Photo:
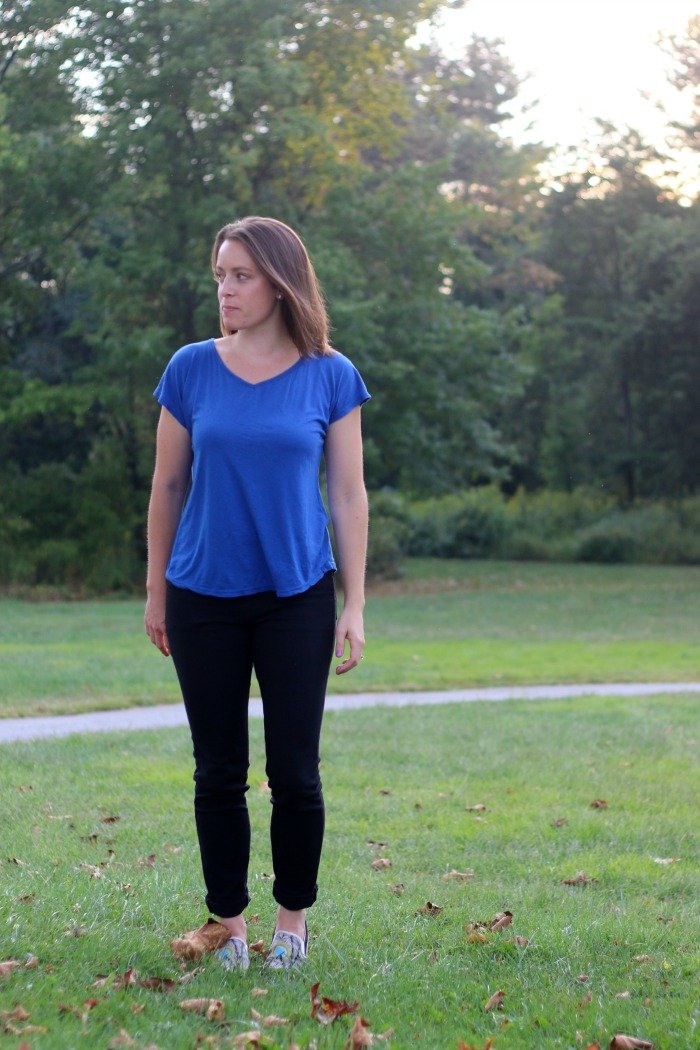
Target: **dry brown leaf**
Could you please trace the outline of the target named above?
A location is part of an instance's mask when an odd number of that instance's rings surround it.
[[[377,858],[371,862],[372,869],[377,871],[382,870],[389,869],[392,865],[392,861],[388,858]]]
[[[442,881],[466,881],[475,877],[473,869],[468,869],[464,872],[453,869],[442,876]]]
[[[591,1043],[584,1049],[587,1050],[600,1050],[600,1045],[597,1043]]]
[[[388,883],[388,889],[397,896],[401,896],[405,892],[405,887],[403,883],[399,882],[400,883]]]
[[[101,878],[103,874],[102,870],[99,866],[93,865],[86,863],[82,863],[80,867],[89,872],[93,878]]]
[[[654,1050],[653,1043],[649,1041],[623,1034],[617,1034],[612,1037],[609,1046],[609,1050]]]
[[[194,998],[181,1001],[178,1007],[185,1012],[192,1012],[204,1015],[208,1021],[221,1021],[224,1019],[225,1009],[224,1003],[222,999],[199,998]]]
[[[590,804],[590,808],[599,809],[608,809],[608,802],[603,799],[594,799]]]
[[[170,978],[164,978],[153,976],[138,981],[139,986],[152,990],[165,992],[170,991],[177,987],[178,983],[182,983]]]
[[[249,945],[249,951],[255,952],[262,955],[267,955],[266,950],[264,945],[264,941],[262,938],[257,941]]]
[[[75,925],[77,926],[70,927],[64,930],[64,936],[69,937],[78,937],[85,936],[88,932],[88,927],[85,925]]]
[[[641,954],[634,957],[634,961],[638,963],[645,963],[651,961],[651,957],[646,954]]]
[[[551,827],[558,828],[563,826],[568,822],[568,818],[564,817],[560,817],[562,818],[557,818],[552,822]]]
[[[378,850],[383,850],[388,847],[388,843],[383,841],[367,840],[367,844],[371,849]]]
[[[360,1017],[356,1017],[353,1027],[344,1045],[344,1050],[360,1050],[364,1047],[372,1046],[374,1042],[374,1038],[369,1031],[369,1023]]]
[[[483,1007],[484,1011],[489,1011],[501,1008],[506,993],[502,990],[498,990],[490,997]]]
[[[271,1041],[258,1030],[252,1030],[247,1032],[241,1033],[234,1037],[232,1041],[229,1045],[236,1047],[269,1047],[274,1045]]]
[[[134,985],[138,983],[138,973],[134,968],[130,968],[121,975],[115,978],[113,985],[114,989],[126,988]]]
[[[0,1019],[7,1021],[24,1021],[29,1019],[30,1015],[19,1003],[13,1010],[5,1011],[7,1010],[0,1011]]]
[[[631,997],[631,993],[627,990],[616,993],[615,998],[619,1000],[628,999]]]
[[[588,992],[582,997],[578,1001],[578,1005],[582,1007],[588,1005],[592,1002],[592,993]]]
[[[388,789],[379,789],[378,794],[382,796],[391,796],[392,792]]]
[[[474,930],[468,934],[468,941],[471,943],[488,943],[488,939],[484,933],[479,930]]]
[[[133,1047],[137,1045],[136,1041],[133,1039],[125,1029],[121,1029],[119,1034],[111,1039],[107,1045],[107,1050],[118,1050],[123,1047]]]
[[[489,928],[493,932],[494,932],[505,928],[511,924],[513,920],[513,915],[510,911],[498,912],[491,922]]]
[[[0,978],[5,978],[11,975],[14,969],[15,969],[21,965],[18,960],[7,960],[0,963]]]
[[[251,1015],[253,1020],[264,1027],[284,1026],[290,1024],[290,1019],[278,1017],[274,1015],[270,1015],[264,1016],[254,1009],[251,1009]]]
[[[182,985],[189,983],[199,975],[205,971],[205,967],[201,966],[192,970],[184,972],[177,980],[178,983]]]
[[[660,865],[666,866],[679,861],[681,859],[678,857],[667,857],[665,858],[657,857],[652,858],[654,862]]]
[[[196,960],[200,958],[207,952],[215,951],[223,946],[228,941],[230,934],[227,928],[222,924],[211,918],[198,929],[186,933],[182,937],[173,939],[170,943],[175,956],[179,958]]]
[[[29,953],[26,957],[23,967],[25,970],[29,970],[37,968],[39,964],[39,958],[33,954]]]
[[[254,987],[251,991],[251,996],[255,998],[264,996],[269,993],[269,989],[263,988]]]
[[[589,976],[586,974],[581,974],[577,976],[576,980],[580,982],[581,983],[585,983],[589,980]]]
[[[519,947],[524,948],[529,944],[529,939],[522,936],[517,935],[511,939],[510,943],[512,943]]]
[[[466,807],[466,811],[471,812],[483,812],[487,811],[487,807],[484,803],[479,803],[474,805]]]
[[[119,821],[122,818],[118,815],[109,815],[100,818],[100,821],[105,824],[113,824]]]
[[[417,915],[426,915],[430,917],[434,917],[440,914],[444,910],[442,906],[439,906],[428,900],[424,905],[419,908],[415,913]]]
[[[481,1049],[469,1044],[465,1043],[461,1041],[458,1044],[458,1050],[479,1050]],[[482,1049],[480,1050],[491,1050],[493,1043],[493,1037],[488,1037]]]
[[[20,1028],[9,1023],[2,1028],[4,1033],[23,1036],[29,1034],[45,1034],[49,1031],[47,1027],[32,1024],[24,1026]],[[29,1048],[29,1044],[24,1043],[20,1045]]]
[[[582,886],[586,885],[597,884],[599,880],[598,879],[587,876],[584,871],[579,871],[574,877],[567,879],[561,880],[562,884],[569,885],[580,885]]]
[[[137,862],[140,867],[153,867],[157,860],[157,854],[151,854],[146,857],[142,858]]]
[[[318,1020],[320,1024],[329,1025],[339,1017],[345,1014],[355,1013],[359,1006],[358,1002],[349,1003],[345,1001],[337,1001],[323,996],[319,999],[318,992],[321,982],[317,982],[310,988],[311,1008],[311,1018]]]

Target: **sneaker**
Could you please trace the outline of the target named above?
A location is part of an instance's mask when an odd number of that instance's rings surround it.
[[[278,970],[295,968],[307,958],[308,936],[308,927],[303,939],[295,934],[280,930],[276,930],[264,963],[265,968]]]
[[[246,942],[240,938],[232,936],[221,949],[216,952],[217,956],[221,961],[224,969],[229,971],[238,970],[246,971],[249,966],[249,957],[248,948]]]

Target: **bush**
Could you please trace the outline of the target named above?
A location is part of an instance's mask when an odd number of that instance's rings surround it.
[[[468,558],[481,558],[496,555],[504,543],[511,527],[504,499],[494,487],[484,487],[412,504],[410,518],[409,553],[416,556],[426,556]]]
[[[578,534],[577,560],[609,563],[632,562],[659,564],[684,564],[700,562],[700,543],[696,532],[685,527],[679,508],[672,505],[656,503],[614,512]]]
[[[32,552],[31,556],[32,566],[32,583],[40,584],[62,585],[74,582],[80,578],[81,562],[78,545],[74,541],[66,539],[48,539],[39,544]]]

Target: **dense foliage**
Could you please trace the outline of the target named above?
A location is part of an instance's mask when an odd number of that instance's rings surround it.
[[[330,303],[335,343],[359,365],[375,397],[365,413],[368,486],[426,499],[475,486],[498,484],[503,491],[600,487],[614,502],[691,495],[700,485],[700,369],[697,352],[700,258],[697,204],[684,206],[648,175],[652,152],[633,132],[604,131],[597,166],[575,167],[553,193],[538,174],[544,148],[514,146],[502,126],[517,101],[519,82],[497,42],[473,38],[460,60],[446,58],[433,44],[415,45],[415,29],[447,5],[436,0],[112,0],[88,0],[78,6],[56,0],[7,0],[0,17],[0,582],[73,583],[97,590],[134,586],[143,576],[145,511],[152,464],[155,412],[151,391],[174,348],[216,332],[216,310],[207,257],[214,232],[243,213],[273,214],[298,228],[309,246]],[[671,73],[680,92],[697,91],[697,65],[692,62],[699,20],[692,21],[684,40],[670,41]],[[688,151],[697,147],[697,114],[676,131]]]

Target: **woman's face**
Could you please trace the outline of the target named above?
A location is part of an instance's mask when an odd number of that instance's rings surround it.
[[[227,239],[222,244],[217,255],[215,273],[218,285],[218,300],[225,328],[230,331],[236,330],[240,331],[249,330],[267,322],[275,313],[278,307],[275,289],[269,280],[259,269],[243,244],[236,240]]]

